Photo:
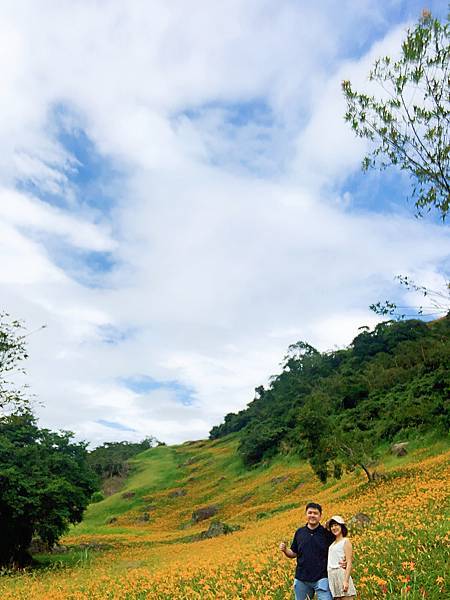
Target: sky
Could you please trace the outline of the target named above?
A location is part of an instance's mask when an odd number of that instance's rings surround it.
[[[450,230],[434,217],[415,219],[407,176],[394,171],[361,173],[361,161],[368,148],[365,141],[356,139],[343,119],[345,104],[339,85],[345,78],[364,90],[370,68],[377,56],[397,53],[406,30],[420,16],[423,5],[415,0],[362,1],[256,0],[89,1],[2,1],[0,16],[0,309],[25,322],[28,338],[27,380],[41,426],[72,431],[93,447],[106,441],[137,441],[151,435],[168,444],[203,438],[227,413],[242,409],[254,398],[254,389],[276,374],[289,345],[301,339],[324,351],[347,346],[363,325],[374,326],[378,319],[368,308],[371,303],[389,298],[412,306],[418,298],[399,289],[393,277],[402,273],[425,285],[441,288],[450,263]],[[428,6],[438,17],[443,3],[429,2]]]

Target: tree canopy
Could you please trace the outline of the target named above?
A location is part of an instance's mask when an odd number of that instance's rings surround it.
[[[99,446],[90,452],[88,456],[88,461],[92,469],[103,479],[110,477],[123,475],[127,469],[127,460],[137,454],[151,448],[155,445],[160,444],[157,439],[151,436],[139,442],[130,442],[126,441],[118,442],[107,442]]]
[[[36,536],[51,547],[66,530],[70,524],[80,522],[84,511],[96,486],[96,477],[87,464],[86,443],[74,443],[72,433],[66,431],[58,433],[39,428],[33,415],[27,411],[6,416],[0,417],[0,527],[2,534],[0,538],[0,565],[15,563],[23,566],[29,559],[27,550],[33,537]]]
[[[13,563],[24,565],[29,561],[28,548],[33,537],[38,537],[51,547],[66,530],[70,523],[79,522],[93,492],[97,486],[97,477],[87,463],[86,443],[75,443],[71,432],[55,432],[39,428],[30,408],[24,389],[16,386],[12,380],[14,375],[23,372],[23,363],[27,359],[26,340],[22,323],[1,312],[0,317],[0,531],[0,566]]]
[[[378,59],[369,75],[369,80],[379,85],[379,95],[373,95],[355,91],[350,81],[344,81],[342,87],[347,103],[345,118],[357,136],[370,140],[373,144],[372,150],[362,163],[364,169],[378,166],[382,169],[394,165],[410,174],[413,185],[412,196],[419,214],[434,207],[444,219],[450,209],[450,161],[449,128],[450,117],[449,72],[450,47],[449,42],[449,21],[442,23],[425,10],[422,17],[414,28],[407,31],[398,60],[393,60],[389,55]]]

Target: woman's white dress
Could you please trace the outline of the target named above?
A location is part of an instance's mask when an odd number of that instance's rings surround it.
[[[351,577],[349,579],[349,587],[347,592],[343,592],[343,585],[345,572],[339,564],[345,557],[344,545],[346,541],[346,537],[341,540],[333,542],[329,548],[328,559],[328,567],[327,565],[329,586],[333,597],[339,597],[356,596],[356,590]]]

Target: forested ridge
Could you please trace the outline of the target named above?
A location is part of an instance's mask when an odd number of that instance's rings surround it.
[[[256,464],[278,453],[296,453],[309,460],[317,475],[324,481],[331,475],[339,477],[343,470],[362,466],[370,480],[372,475],[371,466],[379,448],[383,443],[403,440],[418,433],[433,430],[445,434],[450,427],[450,315],[430,323],[421,320],[389,321],[378,324],[373,330],[363,327],[348,348],[329,352],[320,352],[305,342],[298,342],[290,346],[282,364],[282,371],[271,378],[268,387],[257,386],[255,397],[244,410],[226,415],[223,423],[212,428],[209,438],[216,439],[238,431],[240,440],[238,450],[246,465]]]

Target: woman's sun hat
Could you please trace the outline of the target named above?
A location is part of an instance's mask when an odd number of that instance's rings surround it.
[[[342,516],[336,515],[334,515],[327,521],[328,527],[332,521],[333,521],[341,525],[345,525],[345,520]]]

